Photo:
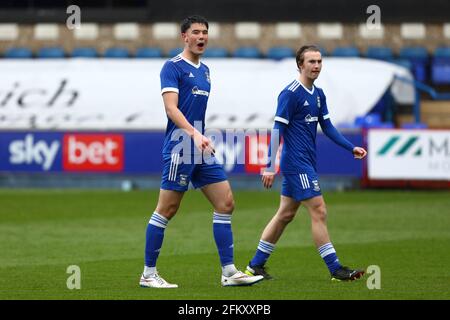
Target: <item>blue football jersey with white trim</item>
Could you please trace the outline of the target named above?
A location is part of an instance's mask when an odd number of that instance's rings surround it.
[[[178,107],[190,124],[194,126],[196,122],[200,122],[202,127],[195,126],[203,135],[205,126],[205,115],[210,91],[211,87],[209,69],[206,65],[201,62],[197,65],[179,55],[165,62],[160,74],[161,84],[161,92],[174,92],[178,93]],[[168,120],[163,147],[163,154],[170,154],[174,146],[178,144],[180,140],[171,141],[173,131],[179,128],[169,118]],[[191,150],[182,150],[186,154],[188,151],[193,153],[195,146],[191,142]]]
[[[283,89],[278,98],[278,103],[275,120],[287,125],[284,131],[283,141],[283,146],[280,164],[281,171],[285,173],[298,173],[310,168],[316,169],[316,145],[315,141],[317,132],[317,123],[321,124],[325,121],[329,121],[329,115],[324,94],[322,89],[313,86],[311,90],[307,89],[299,80],[295,80]]]

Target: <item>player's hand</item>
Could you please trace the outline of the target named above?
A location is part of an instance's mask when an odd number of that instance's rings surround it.
[[[352,152],[354,156],[355,159],[362,159],[367,155],[367,151],[363,148],[359,147],[355,147]]]
[[[201,151],[206,153],[213,154],[215,153],[215,150],[213,144],[210,139],[200,133],[201,132],[196,131],[194,134],[193,138],[195,146]]]
[[[262,176],[262,180],[263,186],[267,189],[271,188],[273,184],[275,176],[275,173],[273,172],[269,172],[265,171]]]

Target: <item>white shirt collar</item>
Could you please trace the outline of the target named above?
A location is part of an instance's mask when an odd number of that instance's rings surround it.
[[[315,88],[314,84],[313,86],[312,84],[312,88],[311,90],[306,87],[300,80],[296,79],[294,80],[297,81],[309,94],[313,95]]]
[[[199,67],[200,69],[201,63],[200,59],[198,64],[195,64],[186,58],[180,53],[179,56],[186,62],[192,66],[198,69]]]

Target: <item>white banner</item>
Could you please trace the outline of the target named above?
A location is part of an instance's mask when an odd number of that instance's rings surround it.
[[[413,180],[443,180],[450,181],[450,130],[391,130],[371,129],[368,133],[368,175],[369,179],[393,180],[400,180],[404,179]]]
[[[165,129],[166,117],[161,99],[159,74],[165,59],[150,60],[65,59],[61,60],[0,60],[0,129]],[[203,59],[211,69],[212,88],[208,106],[206,125],[211,128],[272,128],[278,93],[290,82],[298,76],[293,58],[278,62],[267,60],[218,59]],[[316,84],[324,89],[333,123],[352,122],[355,117],[367,113],[391,85],[395,75],[411,78],[409,71],[399,66],[374,60],[346,58],[324,58],[323,70]],[[410,101],[415,97],[410,87],[395,89],[395,97]]]

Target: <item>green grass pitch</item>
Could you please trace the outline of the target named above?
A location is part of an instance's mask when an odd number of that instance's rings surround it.
[[[309,217],[302,207],[295,219],[287,228],[268,263],[271,274],[277,279],[263,282],[251,287],[222,288],[220,284],[220,266],[212,234],[212,208],[199,190],[188,192],[176,217],[169,223],[158,265],[161,275],[170,281],[179,284],[180,288],[170,290],[144,289],[137,286],[142,267],[146,226],[156,204],[158,191],[135,191],[126,193],[117,191],[48,191],[0,190],[0,299],[156,299],[173,300],[218,299],[229,300],[368,299],[450,299],[450,196],[448,191],[363,191],[329,192],[324,194],[327,203],[329,229],[332,241],[343,264],[356,267],[379,266],[381,271],[381,288],[369,290],[367,284],[368,274],[361,281],[332,283],[326,267],[315,249],[311,238]],[[233,216],[236,266],[243,269],[254,253],[262,230],[277,208],[279,199],[278,192],[253,192],[235,191],[236,209]],[[81,271],[81,289],[68,290],[66,283],[69,276],[66,268],[71,265],[78,265]]]

